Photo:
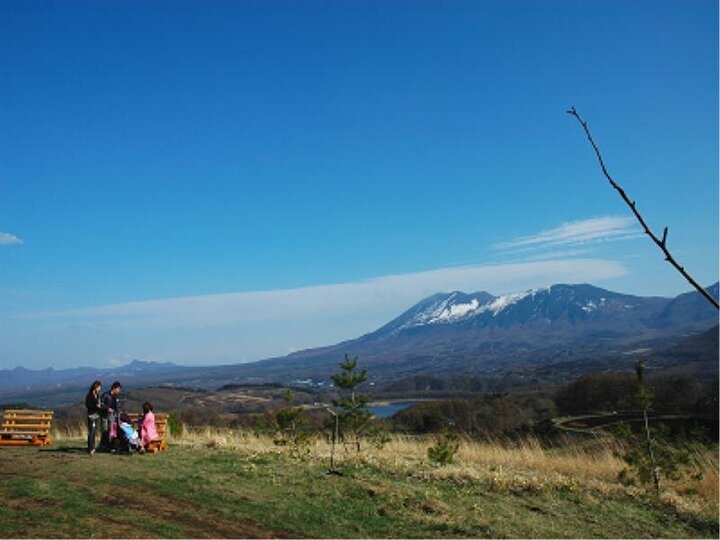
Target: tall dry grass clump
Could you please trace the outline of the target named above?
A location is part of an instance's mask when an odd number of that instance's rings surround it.
[[[481,442],[469,440],[460,441],[455,464],[442,467],[431,465],[426,452],[435,442],[434,438],[394,435],[383,446],[365,445],[362,452],[358,453],[348,445],[339,445],[335,455],[343,463],[363,462],[381,464],[386,467],[411,474],[420,470],[432,477],[453,477],[470,480],[482,480],[493,472],[504,471],[520,474],[541,474],[545,477],[571,477],[583,481],[615,481],[624,464],[616,455],[614,446],[606,442],[589,445],[569,442],[560,449],[547,449],[534,437],[515,442],[503,441]],[[264,453],[284,453],[286,449],[275,444],[272,437],[264,435],[255,435],[248,431],[206,428],[186,428],[181,436],[174,439],[175,443],[194,447],[219,448],[253,454]],[[325,438],[315,437],[303,446],[304,454],[319,460],[329,459],[330,447]]]
[[[55,423],[52,427],[51,432],[53,440],[58,441],[67,441],[81,438],[86,439],[87,437],[87,426],[85,422],[79,421],[75,422],[64,422],[60,424]]]
[[[537,438],[530,437],[516,442],[507,442],[499,441],[487,443],[471,443],[460,446],[460,460],[492,467],[505,467],[519,470],[534,471],[547,471],[587,479],[608,480],[615,479],[623,466],[622,461],[617,457],[615,444],[608,440],[601,440],[582,443],[576,440],[569,439],[559,448],[545,448]]]
[[[624,465],[616,455],[612,446],[601,442],[591,445],[568,442],[561,448],[546,448],[536,439],[532,437],[518,441],[461,441],[453,464],[440,467],[429,463],[426,450],[434,444],[434,439],[397,438],[393,439],[382,451],[369,453],[374,459],[398,468],[419,479],[448,479],[461,483],[469,481],[486,483],[496,491],[528,491],[573,490],[582,485],[591,486],[605,492],[617,485],[617,477]]]
[[[627,464],[618,456],[622,444],[610,438],[588,440],[568,439],[561,445],[549,448],[545,446],[536,438],[530,437],[517,441],[502,440],[488,441],[461,440],[454,465],[437,466],[429,461],[427,451],[435,442],[435,438],[394,435],[383,446],[365,445],[362,452],[358,453],[349,445],[339,445],[334,456],[339,467],[360,463],[373,464],[418,480],[444,479],[459,482],[482,482],[492,489],[502,492],[567,491],[595,491],[601,494],[625,494],[636,496],[643,492],[642,486],[624,486],[617,478]],[[174,443],[193,447],[234,451],[241,455],[278,454],[290,454],[308,459],[330,462],[330,444],[324,437],[313,437],[297,452],[293,453],[290,448],[276,445],[272,436],[256,435],[248,431],[211,428],[186,428],[181,437],[175,438]],[[676,510],[709,513],[717,512],[718,490],[718,459],[716,451],[698,448],[694,456],[694,468],[696,472],[676,481],[665,479],[665,497]]]
[[[252,454],[258,454],[274,452],[281,452],[283,449],[275,444],[272,437],[265,435],[258,435],[246,430],[210,427],[192,427],[184,426],[180,435],[171,436],[172,443],[197,448],[223,449]]]

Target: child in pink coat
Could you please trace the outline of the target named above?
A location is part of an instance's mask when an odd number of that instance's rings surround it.
[[[152,441],[158,438],[155,422],[155,419],[152,405],[148,402],[143,403],[143,415],[140,420],[140,435],[143,448],[147,448]]]

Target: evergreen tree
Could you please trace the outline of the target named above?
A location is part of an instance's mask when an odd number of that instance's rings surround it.
[[[306,424],[306,419],[302,407],[293,407],[292,404],[294,396],[292,391],[287,389],[285,396],[286,407],[282,408],[275,412],[274,417],[279,437],[276,437],[274,441],[276,445],[289,445],[297,446],[307,438],[307,434],[303,432],[301,428]]]
[[[636,399],[643,412],[644,427],[643,436],[635,435],[629,425],[621,424],[616,430],[616,434],[626,442],[625,449],[620,455],[631,468],[622,470],[619,479],[624,482],[633,482],[629,471],[633,470],[642,482],[646,483],[652,480],[657,494],[660,495],[660,469],[666,478],[679,479],[692,467],[690,451],[688,445],[671,440],[671,431],[665,426],[661,424],[655,428],[650,428],[648,413],[653,404],[654,394],[645,381],[645,364],[639,360],[636,364],[637,390]]]
[[[357,371],[357,356],[352,358],[346,353],[345,358],[339,365],[341,372],[331,376],[335,386],[345,391],[345,396],[338,400],[334,400],[333,404],[340,409],[339,416],[340,427],[344,440],[351,437],[359,453],[360,445],[361,438],[369,426],[372,415],[367,405],[368,401],[368,396],[356,392],[356,388],[367,379],[367,370]]]
[[[660,489],[658,466],[655,459],[653,448],[653,442],[649,428],[648,411],[652,404],[654,396],[651,389],[646,385],[644,377],[645,366],[642,361],[637,361],[635,366],[638,385],[637,399],[643,411],[644,422],[646,441],[647,454],[650,460],[655,487],[658,494]]]

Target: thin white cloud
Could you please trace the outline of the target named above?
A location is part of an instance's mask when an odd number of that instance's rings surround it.
[[[117,367],[122,366],[127,364],[129,360],[129,355],[124,355],[123,358],[112,357],[107,360],[107,364],[112,367]]]
[[[23,240],[17,236],[13,234],[0,231],[0,245],[5,245],[22,244]]]
[[[623,240],[637,238],[642,236],[638,225],[632,217],[607,216],[565,223],[555,228],[543,231],[533,235],[525,236],[496,244],[492,247],[498,251],[555,248],[559,246],[566,246],[583,245],[591,243]]]
[[[528,254],[523,255],[522,260],[527,261],[536,261],[556,259],[565,259],[573,257],[588,256],[590,250],[586,249],[566,249],[568,250],[544,251],[527,255]]]
[[[590,258],[580,259],[563,259],[506,264],[452,267],[414,273],[384,276],[356,282],[315,286],[291,289],[231,293],[131,302],[54,312],[34,313],[25,316],[35,318],[61,318],[74,322],[104,322],[112,326],[206,327],[263,321],[305,321],[352,315],[366,315],[370,312],[396,315],[424,297],[437,292],[457,290],[472,291],[485,290],[494,294],[518,291],[558,283],[595,282],[624,275],[627,270],[617,261]]]

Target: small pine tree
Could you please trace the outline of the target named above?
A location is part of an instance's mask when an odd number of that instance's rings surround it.
[[[168,415],[167,420],[167,425],[171,436],[178,437],[182,436],[183,432],[183,426],[184,428],[182,421],[178,417],[174,415]]]
[[[636,373],[638,384],[637,400],[642,408],[643,412],[646,440],[646,445],[647,453],[652,469],[652,474],[656,490],[659,494],[660,487],[659,478],[659,472],[654,454],[653,441],[650,431],[648,417],[648,411],[652,404],[654,397],[652,390],[645,384],[644,376],[645,364],[641,361],[636,362]]]
[[[670,429],[662,424],[649,428],[649,432],[641,435],[634,433],[628,424],[622,423],[615,428],[615,435],[625,443],[624,448],[619,454],[628,466],[620,472],[618,477],[621,482],[627,485],[635,484],[635,478],[644,484],[655,483],[656,493],[659,489],[659,470],[662,470],[664,478],[678,480],[691,473],[702,475],[702,471],[697,471],[691,459],[691,448],[684,444],[672,440]],[[646,440],[648,436],[652,437],[653,453],[649,454]]]
[[[638,361],[635,366],[637,381],[637,388],[636,399],[643,412],[643,431],[642,436],[634,433],[628,424],[620,424],[615,431],[616,436],[625,442],[625,447],[620,456],[630,468],[622,470],[618,478],[624,483],[633,483],[633,472],[642,483],[653,482],[656,493],[660,494],[660,472],[662,468],[664,478],[677,479],[683,476],[691,464],[689,448],[671,441],[670,430],[662,424],[654,428],[650,427],[648,413],[652,406],[654,399],[653,391],[647,384],[645,380],[645,366],[642,361]]]
[[[452,464],[454,462],[455,456],[459,448],[459,442],[456,435],[448,429],[443,435],[439,437],[435,444],[427,449],[428,458],[433,462],[442,465]]]
[[[340,428],[343,434],[343,440],[347,436],[352,436],[357,452],[361,450],[360,442],[362,436],[367,429],[372,415],[367,405],[368,401],[368,396],[356,393],[356,388],[367,379],[367,370],[357,371],[357,356],[352,358],[346,353],[345,358],[339,365],[341,372],[331,376],[336,387],[349,392],[349,395],[333,401],[334,405],[340,409],[339,416]]]
[[[294,396],[291,390],[288,389],[285,396],[286,407],[282,408],[275,412],[274,419],[280,436],[274,440],[275,444],[280,445],[286,445],[291,444],[296,446],[303,442],[305,438],[301,428],[306,423],[306,419],[304,415],[302,407],[292,407],[292,404]]]

